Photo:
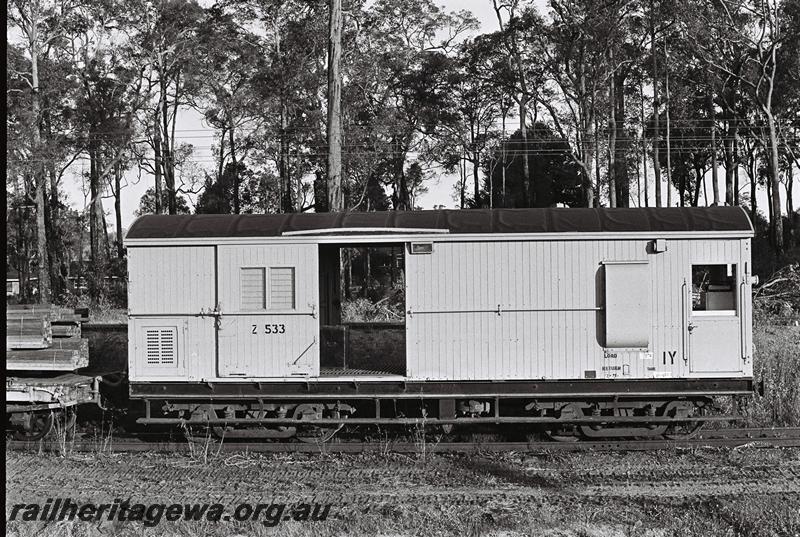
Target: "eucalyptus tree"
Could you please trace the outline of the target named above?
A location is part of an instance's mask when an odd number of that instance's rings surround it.
[[[539,32],[542,52],[546,61],[547,92],[541,101],[549,114],[557,133],[563,138],[570,140],[570,156],[581,169],[585,204],[589,207],[596,206],[599,183],[599,134],[596,127],[600,118],[599,106],[605,97],[606,80],[608,69],[607,57],[609,48],[607,6],[598,4],[589,4],[576,0],[551,0],[552,21]]]
[[[776,86],[781,66],[777,60],[779,51],[787,37],[782,20],[782,12],[779,2],[775,0],[743,0],[736,3],[697,3],[696,9],[691,15],[684,18],[685,30],[695,41],[697,54],[708,67],[725,76],[736,80],[751,100],[758,113],[761,126],[759,136],[766,151],[769,183],[771,224],[771,242],[780,256],[784,251],[783,222],[781,217],[779,135],[776,102]]]
[[[127,25],[139,60],[146,69],[143,73],[148,90],[152,91],[151,99],[141,113],[139,120],[147,136],[147,144],[153,151],[152,165],[141,155],[139,164],[154,175],[154,192],[161,192],[163,176],[167,196],[154,196],[156,213],[162,212],[161,200],[165,200],[168,214],[176,214],[178,189],[176,182],[176,127],[181,109],[189,105],[190,100],[187,88],[187,72],[196,55],[197,33],[204,14],[203,10],[195,0],[136,0],[128,5],[129,20]]]
[[[326,53],[325,26],[326,8],[322,2],[299,0],[234,0],[226,3],[226,9],[240,26],[248,31],[261,52],[262,60],[258,65],[251,84],[264,125],[261,134],[265,157],[274,160],[280,179],[281,212],[303,211],[311,206],[303,201],[307,194],[301,177],[315,169],[325,169],[324,155],[316,149],[325,143],[322,134],[325,129],[323,92],[325,83],[326,69],[323,61]],[[345,53],[348,49],[349,25],[344,25]]]
[[[34,190],[34,203],[36,207],[36,248],[38,268],[38,299],[44,302],[51,300],[51,276],[49,268],[48,239],[45,218],[46,210],[46,166],[48,156],[43,144],[45,126],[44,121],[42,94],[54,89],[42,86],[40,68],[54,45],[65,36],[65,23],[71,21],[71,16],[77,2],[59,2],[47,0],[10,0],[7,5],[7,17],[9,25],[16,36],[19,48],[27,61],[19,61],[11,73],[26,86],[28,113],[25,120],[29,127],[24,131],[29,138],[29,157]]]
[[[520,0],[492,0],[495,13],[500,29],[501,42],[509,57],[509,63],[514,74],[516,91],[512,94],[518,105],[518,114],[522,146],[527,148],[527,132],[528,108],[532,100],[535,111],[537,102],[537,88],[541,77],[537,65],[536,58],[537,54],[531,54],[529,46],[535,42],[528,33],[533,29],[541,28],[542,22],[534,6],[522,6]],[[524,158],[523,165],[524,186],[528,204],[532,204],[532,180],[528,160]]]
[[[466,32],[475,28],[478,22],[467,12],[444,12],[431,1],[397,0],[379,0],[360,14],[356,23],[358,30],[351,44],[355,51],[345,59],[344,111],[346,147],[359,157],[354,163],[351,155],[345,154],[345,170],[352,163],[362,166],[365,185],[353,191],[366,192],[378,181],[392,187],[392,206],[397,209],[412,209],[411,184],[406,170],[409,158],[414,153],[418,159],[426,160],[424,152],[432,137],[444,123],[453,120],[450,90],[451,61],[449,57]]]
[[[144,74],[148,67],[140,59],[130,29],[130,13],[125,2],[86,1],[74,14],[68,27],[69,34],[62,48],[73,64],[73,71],[80,89],[75,99],[76,142],[89,162],[88,183],[88,218],[90,235],[91,269],[90,292],[94,295],[101,293],[105,283],[104,275],[110,259],[110,248],[102,199],[112,175],[119,165],[130,153],[137,129],[136,116],[149,99]],[[121,194],[117,188],[116,197]],[[119,213],[120,204],[116,203]]]
[[[206,121],[221,132],[221,141],[227,136],[227,153],[220,148],[219,167],[224,171],[223,162],[229,157],[232,186],[231,210],[237,215],[241,211],[240,170],[239,162],[245,159],[252,139],[249,135],[260,123],[261,117],[255,105],[257,101],[254,94],[252,82],[263,59],[257,38],[237,24],[232,15],[225,12],[220,6],[213,6],[207,10],[197,33],[197,39],[193,51],[194,60],[186,74],[188,88],[187,93],[191,95],[191,105],[204,114]]]

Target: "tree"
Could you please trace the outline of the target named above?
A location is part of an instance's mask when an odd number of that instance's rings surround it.
[[[341,73],[342,35],[342,0],[329,0],[329,38],[328,61],[328,87],[327,98],[328,116],[327,127],[328,149],[328,211],[339,212],[344,210],[344,201],[341,182],[342,164],[341,156],[342,146],[341,103],[342,80]]]
[[[504,207],[551,207],[560,204],[572,207],[583,206],[581,170],[574,162],[567,141],[560,138],[549,126],[541,121],[529,128],[528,135],[524,138],[528,146],[522,146],[522,134],[518,131],[494,149],[485,166],[486,178],[482,195],[488,197],[490,190],[494,189],[493,198],[503,199],[501,192],[504,152],[510,158],[506,173],[506,191]],[[538,178],[531,198],[525,190],[524,160],[528,160],[528,167]]]
[[[14,0],[9,4],[8,21],[22,33],[24,41],[24,50],[28,57],[28,68],[27,72],[15,71],[30,87],[30,129],[32,170],[34,183],[36,214],[36,235],[38,270],[38,299],[43,302],[49,302],[51,298],[51,281],[48,266],[48,240],[45,222],[46,199],[45,155],[42,149],[42,110],[39,65],[40,59],[51,44],[62,36],[61,23],[51,24],[66,16],[71,8],[70,4],[50,3],[45,0],[20,1]]]
[[[149,187],[142,196],[140,200],[138,209],[134,213],[137,217],[149,214],[158,214],[156,210],[155,187]],[[176,198],[176,212],[173,214],[190,214],[191,211],[185,197],[178,195]],[[169,193],[162,190],[162,207],[166,202]]]
[[[780,200],[779,173],[780,167],[778,125],[776,120],[775,91],[779,66],[777,60],[778,52],[785,38],[782,29],[780,4],[773,0],[748,0],[733,4],[722,3],[696,10],[693,19],[687,19],[686,28],[696,40],[698,54],[707,65],[719,73],[737,80],[748,93],[765,124],[761,137],[767,154],[770,198],[772,243],[779,255],[783,254],[783,223],[781,215],[782,205]]]
[[[246,135],[236,136],[245,126],[258,124],[260,117],[253,105],[256,101],[251,83],[262,59],[256,38],[238,25],[231,15],[215,6],[207,10],[205,20],[200,26],[191,70],[187,75],[192,105],[204,113],[206,121],[221,132],[219,156],[219,168],[221,173],[226,155],[230,157],[230,167],[224,167],[233,174],[230,178],[233,182],[231,188],[221,191],[233,195],[230,205],[232,212],[237,214],[241,213],[239,162],[245,158],[251,141]],[[227,134],[227,154],[224,146]]]

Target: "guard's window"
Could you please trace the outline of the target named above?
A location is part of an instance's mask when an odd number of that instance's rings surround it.
[[[706,265],[692,265],[692,312],[713,312],[717,314],[735,314],[736,308],[736,264],[710,264]]]
[[[241,295],[241,309],[248,311],[266,309],[266,291],[265,268],[242,268],[240,277]]]
[[[292,267],[271,267],[270,272],[270,309],[277,310],[282,310],[295,309],[295,269]]]

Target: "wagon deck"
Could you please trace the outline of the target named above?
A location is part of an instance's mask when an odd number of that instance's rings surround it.
[[[21,410],[28,411],[71,407],[79,404],[97,402],[99,395],[99,387],[100,377],[87,376],[73,373],[67,373],[52,377],[6,377],[6,388],[7,412],[15,411],[15,406],[19,405]]]

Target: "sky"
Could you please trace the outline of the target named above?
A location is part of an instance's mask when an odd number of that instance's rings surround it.
[[[214,142],[214,131],[204,121],[203,117],[193,109],[180,113],[176,127],[176,146],[182,143],[191,143],[194,147],[193,160],[202,166],[211,169],[214,161],[211,149]],[[149,175],[131,169],[124,178],[121,204],[123,228],[128,228],[136,218],[134,213],[138,207],[140,199],[148,187],[152,186],[153,178]],[[424,209],[431,209],[435,207],[458,208],[454,196],[454,190],[458,180],[458,175],[440,173],[438,178],[434,177],[427,183],[428,192],[418,197],[417,205]],[[497,31],[499,27],[493,8],[491,0],[468,1],[444,0],[441,4],[447,11],[469,9],[482,25],[477,33]],[[65,176],[64,187],[68,202],[73,208],[78,209],[85,207],[86,197],[83,191],[82,178],[83,172],[88,170],[88,161],[78,161]],[[113,225],[113,198],[109,197],[102,200],[108,217],[109,225]],[[766,207],[766,192],[760,192],[758,202],[761,207]],[[796,207],[800,205],[800,189],[795,187],[794,198]],[[541,13],[546,13],[545,0],[536,0]],[[724,193],[724,170],[720,169],[720,191]],[[711,191],[710,171],[707,176],[709,196]],[[652,200],[654,187],[651,180],[650,190]],[[631,193],[635,199],[634,185]],[[673,200],[678,198],[675,190]]]

